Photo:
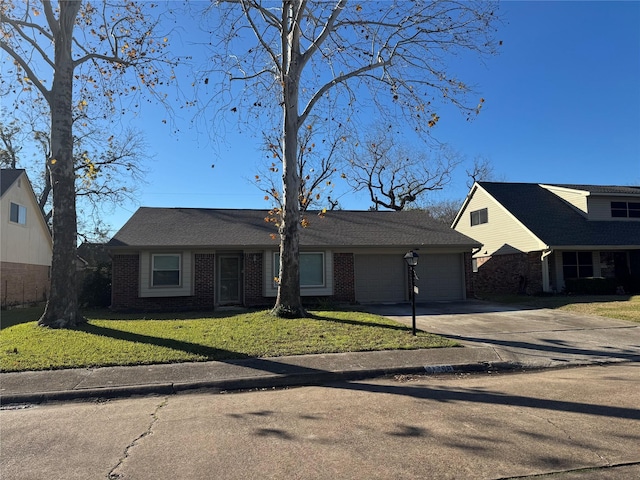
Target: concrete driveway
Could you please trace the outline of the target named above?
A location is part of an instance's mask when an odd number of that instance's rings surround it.
[[[548,367],[566,365],[605,363],[627,361],[640,361],[640,325],[631,322],[596,316],[578,314],[549,309],[537,309],[493,304],[485,302],[470,301],[466,302],[421,304],[416,306],[416,324],[418,329],[456,340],[466,347],[493,347],[503,361],[520,363],[533,367]],[[366,305],[364,310],[387,317],[408,325],[412,324],[411,306],[407,304],[389,305]]]

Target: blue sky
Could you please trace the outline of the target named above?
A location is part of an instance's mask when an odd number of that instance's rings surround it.
[[[500,9],[504,22],[496,36],[503,41],[500,54],[485,60],[484,64],[473,62],[462,66],[460,77],[473,85],[486,101],[480,115],[471,123],[455,111],[444,113],[432,134],[440,141],[447,143],[470,159],[480,155],[490,161],[498,180],[518,182],[608,184],[640,184],[640,2],[502,2]],[[224,133],[224,142],[212,141],[205,132],[190,127],[190,113],[186,112],[178,135],[172,135],[170,126],[160,121],[166,115],[150,108],[130,123],[145,133],[153,159],[147,163],[147,183],[140,186],[139,203],[119,205],[105,220],[116,232],[139,206],[167,207],[264,208],[269,206],[261,192],[247,180],[256,173],[258,160],[263,156],[259,139],[246,134],[235,134],[230,127]],[[432,199],[463,199],[467,192],[464,168],[460,168],[447,189],[434,195]],[[341,207],[348,209],[367,209],[370,204],[364,195],[351,194],[341,197]]]

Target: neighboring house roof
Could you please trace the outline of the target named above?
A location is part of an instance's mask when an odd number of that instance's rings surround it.
[[[108,243],[107,247],[256,247],[277,247],[279,238],[272,238],[270,234],[277,234],[275,223],[265,221],[269,213],[263,210],[209,209],[187,208],[157,208],[141,207]],[[479,243],[430,218],[422,211],[340,211],[328,211],[322,218],[315,212],[306,212],[309,223],[308,228],[301,228],[300,245],[304,247],[323,246],[389,247],[396,246],[415,248],[422,246],[451,246],[468,248],[479,247]]]
[[[6,191],[10,188],[20,175],[26,172],[24,169],[1,169],[0,174],[0,196],[4,195]]]
[[[565,246],[617,246],[640,245],[640,222],[616,221],[597,221],[589,220],[581,213],[559,197],[538,184],[517,183],[477,182],[480,186],[513,215],[527,228],[542,241],[550,247]],[[632,195],[640,194],[640,187],[630,187],[558,185],[553,185],[599,193],[610,193]]]

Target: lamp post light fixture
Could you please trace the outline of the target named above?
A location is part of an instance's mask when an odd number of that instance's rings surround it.
[[[412,332],[413,336],[416,336],[416,323],[415,302],[415,298],[418,290],[415,284],[417,277],[415,273],[415,268],[418,263],[418,259],[419,255],[413,250],[404,255],[404,258],[409,268],[409,272],[411,279],[411,291],[412,313]]]

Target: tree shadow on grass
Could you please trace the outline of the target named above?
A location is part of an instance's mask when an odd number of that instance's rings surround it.
[[[7,310],[2,310],[0,313],[0,329],[8,328],[20,324],[36,321],[40,318],[44,310],[44,306],[35,306],[37,307],[18,308]]]
[[[254,313],[260,311],[259,309],[246,309],[223,310],[186,311],[172,312],[116,312],[106,309],[96,309],[84,311],[83,315],[89,319],[112,320],[124,320],[128,321],[143,320],[155,320],[159,321],[166,320],[186,320],[209,319],[213,320],[227,318],[235,316]]]
[[[91,334],[107,337],[115,339],[163,347],[185,352],[191,354],[205,357],[208,360],[218,360],[241,359],[251,358],[247,354],[212,347],[205,345],[173,339],[139,334],[86,323],[77,328],[79,330]]]
[[[262,358],[248,355],[241,352],[232,351],[184,341],[122,331],[106,327],[98,326],[88,323],[83,325],[78,329],[88,333],[126,341],[135,342],[168,348],[204,357],[206,361],[217,361],[278,375],[299,375],[306,376],[311,374],[323,376],[332,374],[326,370],[281,362],[271,358]]]
[[[411,332],[411,328],[405,325],[398,323],[391,324],[389,323],[381,323],[366,321],[342,319],[328,316],[322,316],[311,313],[308,313],[307,318],[322,321],[326,321],[348,325],[368,327],[380,328],[406,332]]]

